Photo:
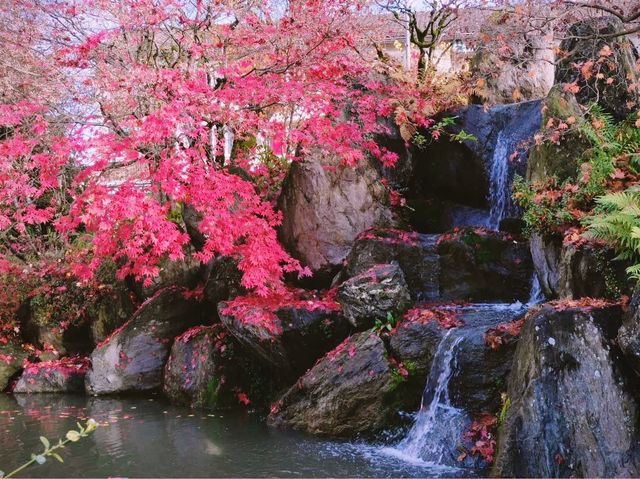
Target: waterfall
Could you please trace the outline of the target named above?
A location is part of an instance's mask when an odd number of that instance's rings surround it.
[[[497,137],[496,144],[490,166],[489,175],[490,185],[489,198],[490,208],[488,226],[493,229],[498,229],[500,221],[507,216],[509,212],[511,199],[511,192],[509,186],[509,165],[510,143],[507,137],[503,134],[504,130],[500,130]]]
[[[411,462],[429,463],[434,465],[454,467],[458,464],[456,458],[456,447],[467,424],[467,417],[463,411],[452,406],[449,399],[448,388],[449,382],[455,370],[455,355],[457,345],[463,340],[463,336],[455,334],[455,329],[450,329],[439,344],[434,357],[423,394],[421,408],[412,427],[404,438],[394,447],[385,447],[383,452]]]
[[[541,285],[537,275],[534,270],[532,277],[531,288],[529,298],[526,304],[528,306],[532,306],[541,303],[545,301],[545,297],[541,287]]]

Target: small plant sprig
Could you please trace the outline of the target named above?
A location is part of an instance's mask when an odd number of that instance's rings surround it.
[[[372,329],[378,335],[390,333],[397,325],[397,320],[391,312],[387,312],[386,321],[384,322],[379,319],[376,320]]]
[[[57,444],[52,445],[46,437],[40,435],[40,440],[44,446],[44,450],[38,454],[32,453],[29,461],[10,472],[5,475],[1,470],[0,472],[0,479],[7,479],[14,476],[18,473],[35,463],[41,465],[45,463],[47,457],[52,457],[60,462],[64,462],[62,458],[57,451],[65,447],[70,442],[77,442],[82,438],[86,437],[97,428],[98,424],[95,420],[89,419],[84,426],[77,422],[78,430],[69,430],[66,434],[64,439],[59,439]]]

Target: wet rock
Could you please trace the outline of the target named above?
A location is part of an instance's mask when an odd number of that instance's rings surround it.
[[[449,382],[448,389],[451,405],[462,409],[468,414],[475,416],[485,413],[496,413],[501,404],[500,395],[505,389],[505,382],[511,366],[511,362],[515,349],[515,338],[511,338],[496,348],[491,348],[484,336],[493,328],[503,324],[511,324],[519,319],[525,312],[520,308],[503,306],[471,306],[467,307],[445,306],[434,306],[425,304],[416,307],[409,311],[402,322],[390,333],[389,346],[391,355],[412,371],[412,375],[408,377],[407,389],[419,400],[440,343],[450,329],[450,341],[461,338],[455,347],[454,356],[454,372]]]
[[[623,323],[618,333],[618,343],[624,354],[626,360],[640,376],[640,286],[637,286],[633,295],[627,311],[625,313]]]
[[[569,118],[573,118],[575,127],[569,130],[556,142],[546,141],[531,148],[526,169],[526,180],[533,183],[538,182],[544,184],[550,177],[556,177],[559,182],[577,177],[578,165],[584,160],[583,156],[592,145],[578,127],[586,121],[581,108],[573,94],[564,91],[563,85],[556,85],[550,91],[544,102],[544,112],[540,124],[540,130],[543,134],[547,132],[547,123],[552,120],[556,126],[559,120],[566,123]]]
[[[218,313],[221,321],[232,335],[250,352],[258,359],[277,372],[280,380],[288,381],[293,380],[305,371],[321,356],[336,345],[346,337],[350,329],[348,323],[340,313],[341,309],[330,294],[321,297],[304,290],[289,289],[265,298],[253,295],[240,296],[231,301],[218,303]]]
[[[487,198],[489,187],[489,177],[482,157],[473,150],[460,143],[444,139],[435,142],[416,154],[416,161],[415,174],[417,183],[413,190],[420,196],[455,202],[474,207],[484,208],[488,207]]]
[[[512,302],[518,300],[523,301],[527,299],[530,291],[532,266],[531,257],[527,243],[516,239],[508,234],[475,228],[458,230],[440,237],[437,249],[440,256],[440,296],[447,300],[464,299],[478,301],[501,301]]]
[[[511,404],[500,432],[499,447],[493,474],[500,477],[630,477],[638,475],[638,469],[632,455],[635,442],[637,406],[629,392],[629,386],[614,341],[621,322],[621,309],[617,306],[601,306],[589,308],[585,305],[581,308],[546,305],[528,319],[521,334],[509,379],[508,394]]]
[[[4,391],[10,383],[13,377],[22,369],[24,360],[28,357],[28,353],[24,350],[16,339],[12,338],[6,338],[6,343],[3,341],[0,342],[0,391]],[[0,340],[5,339],[0,336]]]
[[[14,393],[84,393],[84,385],[85,377],[89,367],[89,362],[88,358],[80,358],[74,357],[36,363],[27,363],[22,373],[13,390]]]
[[[595,101],[619,120],[624,119],[638,107],[638,96],[636,90],[630,86],[638,83],[638,74],[636,66],[638,54],[627,35],[615,36],[615,34],[623,31],[625,27],[621,20],[614,17],[601,16],[579,21],[570,26],[565,39],[561,42],[559,58],[556,64],[555,79],[556,83],[563,84],[576,82],[579,89],[577,96],[579,103],[586,106]],[[604,75],[600,79],[595,73],[587,79],[579,67],[590,61],[597,63],[591,69]]]
[[[302,376],[299,380],[273,407],[269,419],[270,424],[299,430],[316,434],[336,436],[350,436],[360,433],[376,431],[386,426],[395,413],[394,406],[390,398],[397,386],[383,341],[376,335],[370,332],[363,332],[349,338],[319,361],[315,366]]]
[[[389,334],[389,351],[391,356],[402,363],[411,373],[407,378],[406,390],[408,398],[413,397],[415,401],[406,403],[409,410],[413,410],[418,408],[427,377],[437,348],[446,330],[435,321],[404,320]]]
[[[506,382],[510,372],[518,337],[506,335],[499,346],[492,348],[486,337],[495,327],[515,325],[524,315],[524,310],[517,308],[510,309],[506,306],[489,307],[471,307],[462,309],[459,314],[459,320],[464,324],[454,331],[454,336],[460,335],[464,338],[459,344],[455,359],[456,368],[449,384],[449,392],[451,404],[462,409],[472,417],[479,417],[484,413],[498,414],[501,406],[501,395],[506,389]]]
[[[341,284],[338,288],[337,300],[342,307],[343,314],[356,329],[360,330],[372,327],[376,320],[385,322],[390,315],[398,319],[411,304],[411,299],[409,289],[405,280],[404,275],[397,262],[375,265]]]
[[[425,235],[393,229],[372,229],[360,234],[348,256],[341,275],[341,279],[351,278],[378,264],[390,263],[394,261],[398,262],[410,291],[412,299],[417,300],[436,299],[439,295],[439,258],[436,252],[437,235]]]
[[[623,263],[612,259],[616,256],[613,252],[600,247],[587,244],[577,245],[564,245],[560,239],[552,238],[544,238],[534,233],[530,240],[530,248],[534,265],[542,290],[547,298],[565,298],[576,299],[584,297],[604,297],[615,298],[628,292],[628,285]]]
[[[172,402],[193,407],[208,407],[213,408],[218,406],[224,387],[219,365],[220,359],[224,346],[224,331],[221,331],[219,325],[211,326],[198,326],[189,330],[175,339],[165,368],[163,389],[165,394]]]
[[[167,288],[158,292],[142,304],[130,320],[102,343],[97,346],[91,356],[92,365],[86,377],[86,390],[92,394],[105,394],[129,391],[143,391],[156,389],[162,386],[164,366],[175,337],[194,325],[201,324],[204,318],[197,302],[191,299],[185,299],[183,288]]]
[[[247,353],[225,329],[220,323],[208,326],[197,326],[187,331],[175,339],[165,369],[163,391],[171,402],[193,408],[204,408],[215,409],[239,407],[262,407],[267,405],[272,397],[275,383],[271,381],[271,376],[266,368],[252,359]]]
[[[385,187],[380,182],[381,176],[369,162],[363,161],[356,168],[340,166],[340,158],[324,156],[313,151],[304,159],[293,164],[284,183],[278,205],[283,214],[283,221],[279,231],[279,238],[288,250],[314,272],[317,279],[328,283],[347,255],[356,236],[363,231],[376,226],[383,227],[394,226],[397,220],[389,205]]]

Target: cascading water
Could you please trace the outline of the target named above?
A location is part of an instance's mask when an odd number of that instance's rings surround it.
[[[525,306],[532,306],[541,303],[545,301],[545,297],[541,287],[541,285],[537,275],[534,270],[532,277],[532,284],[529,298]]]
[[[451,405],[448,392],[449,382],[454,373],[456,364],[455,360],[456,348],[464,338],[453,329],[448,331],[440,343],[434,356],[426,386],[423,393],[421,408],[412,427],[404,438],[394,447],[383,448],[384,453],[401,458],[410,462],[414,462],[453,467],[457,465],[455,454],[452,454],[460,440],[460,431],[464,430],[467,420],[465,413]]]
[[[508,215],[511,202],[510,196],[511,192],[509,186],[509,166],[510,142],[502,129],[498,134],[494,151],[489,170],[490,187],[489,196],[490,212],[487,226],[493,229],[498,229],[500,221]]]

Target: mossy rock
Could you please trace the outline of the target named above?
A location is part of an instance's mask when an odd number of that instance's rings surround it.
[[[23,361],[27,358],[28,354],[17,341],[10,340],[5,344],[0,344],[0,391],[5,390],[11,381],[12,378],[22,369]]]
[[[554,177],[560,181],[575,178],[579,165],[585,160],[586,152],[590,149],[591,145],[585,135],[580,132],[580,124],[587,122],[574,95],[564,91],[562,85],[555,85],[551,90],[545,100],[546,107],[543,116],[541,131],[545,132],[547,123],[551,119],[558,119],[564,121],[571,117],[575,118],[576,122],[570,130],[564,134],[558,143],[547,141],[531,149],[528,161],[526,179],[530,182],[544,182],[550,177]]]

